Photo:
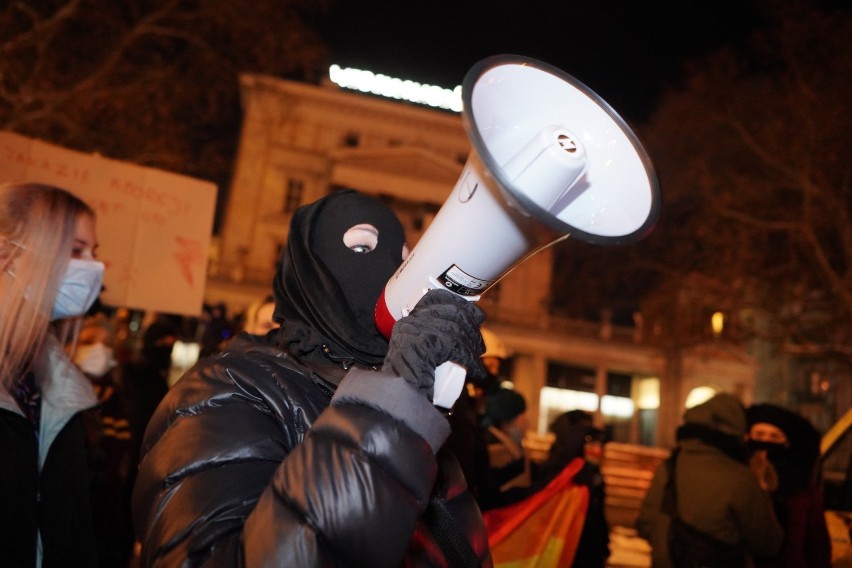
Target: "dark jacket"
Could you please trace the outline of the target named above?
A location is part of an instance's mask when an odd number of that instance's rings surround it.
[[[266,340],[241,334],[221,353],[197,363],[170,391],[148,425],[134,497],[135,526],[143,545],[141,566],[304,566],[457,566],[440,552],[426,523],[430,496],[441,496],[486,567],[491,565],[481,514],[466,486],[457,460],[438,451],[450,431],[446,420],[427,399],[398,377],[362,368],[351,368],[335,391],[339,368],[305,367]]]
[[[680,518],[689,525],[726,543],[733,544],[744,542],[748,552],[752,557],[774,554],[781,546],[783,535],[782,529],[773,513],[770,495],[761,489],[755,476],[745,462],[746,456],[743,440],[746,427],[744,410],[736,399],[724,394],[718,395],[701,405],[689,409],[685,414],[685,423],[678,429],[679,451],[676,473],[677,506]],[[658,468],[641,506],[637,524],[638,534],[650,541],[654,568],[666,568],[670,566],[667,539],[670,518],[662,511],[664,489],[668,478],[667,465],[664,461]]]
[[[90,568],[98,566],[92,523],[85,434],[81,418],[81,411],[97,404],[90,384],[63,355],[56,345],[50,348],[48,375],[37,381],[42,395],[40,430],[37,437],[33,425],[22,413],[8,392],[0,390],[0,478],[0,567],[29,568],[37,565],[37,540],[40,532],[42,543],[42,567],[47,568],[82,567]]]

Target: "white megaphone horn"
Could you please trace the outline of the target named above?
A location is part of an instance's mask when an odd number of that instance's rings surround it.
[[[484,59],[470,69],[463,80],[463,123],[472,144],[471,154],[452,192],[412,252],[388,282],[376,306],[376,327],[389,338],[394,322],[406,316],[429,289],[444,288],[473,301],[527,257],[569,236],[594,244],[622,244],[636,241],[649,233],[659,214],[660,202],[658,185],[651,161],[635,135],[618,114],[592,90],[563,71],[545,63],[521,56],[503,55]],[[453,363],[444,363],[436,371],[434,404],[451,408],[464,385],[465,369]]]

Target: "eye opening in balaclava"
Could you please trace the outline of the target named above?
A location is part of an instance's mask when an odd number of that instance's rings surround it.
[[[378,229],[369,223],[362,223],[350,227],[344,234],[342,239],[345,247],[359,254],[367,254],[375,250],[378,243],[379,233]]]

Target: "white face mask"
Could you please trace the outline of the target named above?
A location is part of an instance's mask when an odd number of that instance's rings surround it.
[[[115,367],[117,363],[114,358],[114,350],[102,343],[94,343],[94,344],[78,346],[74,356],[74,362],[85,374],[100,378]]]
[[[51,321],[71,317],[83,315],[91,306],[100,293],[105,267],[102,262],[91,260],[76,259],[72,258],[69,262],[66,272],[60,284],[52,310]]]

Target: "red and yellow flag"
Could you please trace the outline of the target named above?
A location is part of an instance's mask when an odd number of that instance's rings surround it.
[[[540,491],[513,505],[483,512],[495,568],[545,568],[570,566],[577,548],[585,518],[589,500],[588,488],[574,483],[573,478],[583,466],[583,460],[577,457],[562,472]]]

